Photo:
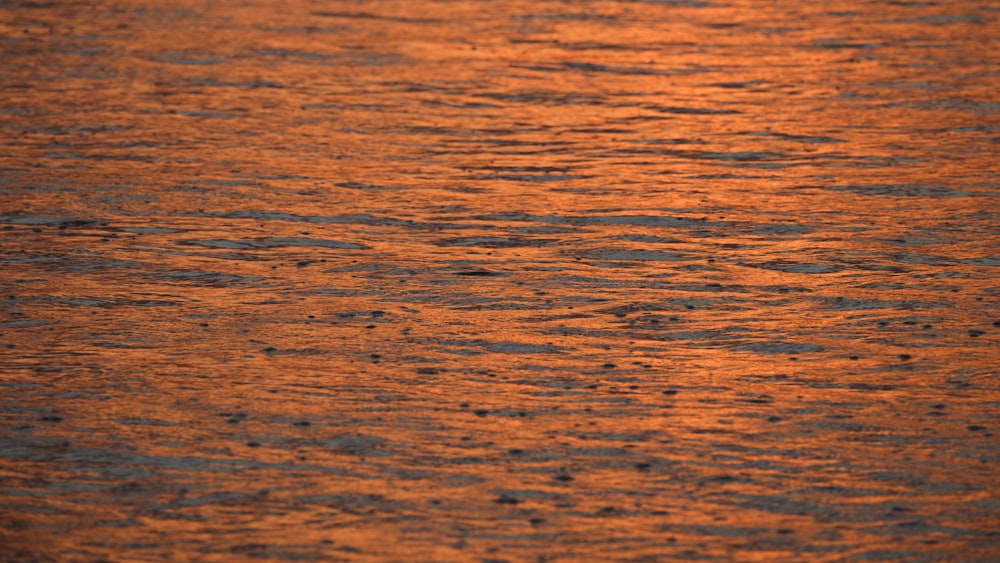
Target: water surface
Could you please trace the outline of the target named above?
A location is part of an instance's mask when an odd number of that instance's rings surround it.
[[[1000,560],[1000,370],[1000,12],[994,2],[506,1],[15,2],[0,3],[0,557],[15,561],[181,560],[436,561],[708,560],[713,561]]]

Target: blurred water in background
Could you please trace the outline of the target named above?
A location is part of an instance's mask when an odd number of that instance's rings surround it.
[[[5,561],[266,560],[532,561],[627,560],[1000,560],[998,477],[1000,410],[1000,10],[995,2],[517,1],[415,1],[23,2],[0,2],[0,558]]]

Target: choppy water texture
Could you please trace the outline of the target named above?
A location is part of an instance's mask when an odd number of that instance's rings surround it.
[[[26,2],[0,2],[0,559],[12,561],[263,560],[382,561],[760,560],[857,561],[1000,561],[1000,98],[1000,9],[995,2],[517,1],[414,1]]]

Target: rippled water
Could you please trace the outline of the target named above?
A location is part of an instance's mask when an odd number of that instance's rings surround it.
[[[1000,560],[1000,199],[1000,8],[991,1],[908,2],[592,1],[415,1],[25,2],[0,2],[0,559],[4,561],[281,560],[417,561],[724,560]]]

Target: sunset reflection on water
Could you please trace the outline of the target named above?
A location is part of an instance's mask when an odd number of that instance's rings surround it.
[[[719,561],[1000,560],[996,429],[1000,423],[1000,203],[999,11],[989,1],[919,2],[481,1],[98,2],[7,2],[0,10],[0,561],[270,560],[425,561],[715,560]]]

